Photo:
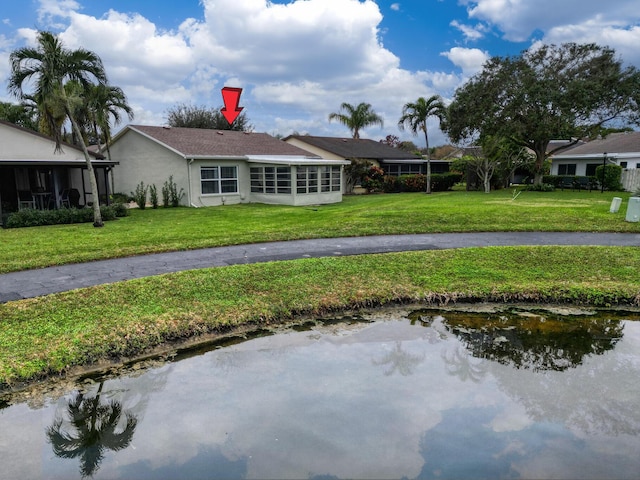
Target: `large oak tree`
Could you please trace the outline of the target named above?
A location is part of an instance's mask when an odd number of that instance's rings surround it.
[[[525,51],[515,57],[494,57],[487,62],[482,70],[457,90],[449,107],[443,127],[453,142],[476,141],[488,136],[504,137],[521,146],[531,149],[536,157],[534,171],[536,184],[541,184],[544,160],[555,152],[547,150],[551,139],[578,139],[590,135],[611,121],[632,124],[639,124],[640,74],[635,67],[625,67],[613,49],[592,44],[569,43],[560,45],[545,45]]]

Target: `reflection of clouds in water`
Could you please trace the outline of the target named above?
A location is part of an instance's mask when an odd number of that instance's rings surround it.
[[[392,349],[388,351],[378,360],[374,359],[372,361],[374,365],[383,365],[387,367],[384,372],[385,376],[393,375],[396,372],[404,376],[412,375],[417,366],[424,361],[425,355],[420,355],[412,354],[402,349],[402,342],[397,341]]]
[[[560,422],[579,434],[631,435],[636,437],[640,435],[640,384],[637,380],[640,376],[640,359],[637,354],[640,350],[640,322],[626,322],[625,327],[625,335],[614,350],[600,355],[589,356],[568,375],[558,372],[521,372],[508,368],[493,368],[492,372],[504,392],[523,406],[535,421],[550,421]]]
[[[306,478],[313,472],[344,478],[375,476],[425,478],[441,473],[483,472],[477,468],[488,463],[488,472],[544,477],[543,473],[563,472],[561,465],[544,465],[538,458],[552,462],[564,458],[554,452],[555,444],[565,455],[564,460],[591,463],[590,455],[604,466],[615,459],[623,474],[640,446],[637,435],[608,436],[594,433],[602,424],[609,434],[612,423],[638,419],[639,386],[624,384],[638,378],[640,338],[631,326],[625,328],[625,337],[611,352],[586,358],[582,365],[568,373],[519,370],[496,362],[470,357],[456,336],[446,330],[443,317],[433,316],[427,323],[393,319],[343,328],[336,326],[257,339],[173,363],[159,369],[163,379],[153,393],[145,395],[145,390],[153,390],[155,369],[136,379],[123,378],[106,383],[104,394],[141,413],[131,447],[106,457],[99,472],[105,478],[123,478],[173,472],[179,467],[198,469],[205,465],[207,455],[230,473],[245,469],[247,477],[280,477],[286,475]],[[6,422],[0,410],[1,432],[18,436],[18,423]],[[592,397],[605,406],[608,396],[615,402],[599,414],[593,400],[573,397]],[[463,445],[479,450],[466,458],[458,448]],[[576,418],[590,420],[586,429]],[[51,478],[66,478],[60,465],[58,475]],[[595,385],[603,385],[604,392],[594,392]],[[389,353],[397,357],[385,362]]]
[[[451,375],[458,377],[463,382],[469,380],[475,383],[479,383],[483,380],[489,369],[489,363],[484,360],[479,360],[473,357],[465,348],[460,345],[456,345],[452,348],[443,350],[441,356],[445,364],[446,371]]]
[[[559,424],[544,422],[532,424],[524,429],[498,433],[489,427],[492,418],[500,414],[496,407],[465,409],[454,408],[444,414],[442,422],[424,434],[419,447],[424,458],[424,466],[418,477],[422,479],[451,478],[572,478],[591,479],[614,478],[637,478],[637,450],[633,454],[624,445],[625,441],[614,442],[626,455],[616,454],[614,450],[603,453]]]

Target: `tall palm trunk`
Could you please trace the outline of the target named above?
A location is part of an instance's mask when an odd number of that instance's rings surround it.
[[[429,146],[428,134],[427,129],[426,121],[425,119],[424,127],[426,146],[427,164],[426,193],[431,195],[431,158]]]
[[[94,223],[93,224],[94,227],[103,227],[104,225],[101,215],[99,200],[98,186],[90,155],[80,129],[67,104],[67,115],[72,125],[73,130],[77,136],[85,158],[92,192],[93,202]]]

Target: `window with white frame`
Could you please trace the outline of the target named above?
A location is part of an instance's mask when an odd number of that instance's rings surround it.
[[[202,195],[232,193],[238,193],[238,183],[237,166],[215,166],[213,167],[201,167],[201,191]]]
[[[558,175],[576,175],[576,164],[561,164],[559,165],[558,166]]]
[[[251,193],[274,194],[291,194],[291,167],[251,167],[250,171],[251,189]]]
[[[297,170],[296,183],[297,189],[297,193],[306,193],[329,192],[341,191],[341,170],[339,166],[314,166],[304,167],[300,166]]]

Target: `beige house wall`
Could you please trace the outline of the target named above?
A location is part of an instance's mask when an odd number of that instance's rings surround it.
[[[155,185],[158,192],[159,201],[162,202],[162,188],[172,175],[178,191],[183,190],[184,194],[181,200],[181,205],[188,205],[188,175],[187,160],[180,155],[129,129],[119,140],[110,147],[111,159],[120,163],[113,170],[115,193],[131,194],[142,181],[146,185]]]
[[[67,146],[62,146],[62,152],[55,152],[55,141],[12,127],[0,124],[0,144],[2,147],[0,150],[0,159],[11,160],[84,160],[83,152],[74,148]]]
[[[345,158],[320,148],[313,146],[301,141],[296,138],[291,138],[286,140],[286,142],[292,145],[307,151],[324,159],[333,160],[345,160]]]

